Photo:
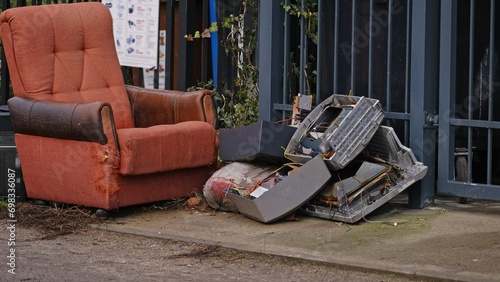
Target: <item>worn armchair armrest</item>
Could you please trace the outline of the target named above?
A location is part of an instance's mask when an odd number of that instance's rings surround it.
[[[45,100],[38,100],[21,97],[14,97],[8,100],[9,109],[14,130],[17,133],[55,138],[94,142],[104,145],[108,142],[103,126],[103,109],[107,108],[111,112],[111,106],[107,103],[100,102],[84,103],[68,103]],[[115,132],[112,114],[108,116],[114,133]]]
[[[136,127],[147,127],[162,124],[172,124],[187,121],[204,121],[216,127],[217,121],[217,114],[212,92],[208,90],[202,90],[191,92],[169,90],[147,89],[139,87],[127,85],[126,88],[131,104],[134,121]]]

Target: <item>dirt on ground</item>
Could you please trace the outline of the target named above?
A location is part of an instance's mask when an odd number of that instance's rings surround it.
[[[109,212],[80,206],[51,202],[36,201],[32,202],[17,202],[15,208],[15,215],[18,225],[20,226],[38,231],[43,237],[40,239],[48,239],[60,236],[77,233],[89,229],[89,224],[96,224],[114,221],[116,215],[124,216],[131,213],[145,212],[156,209],[170,209],[185,208],[205,210],[211,207],[199,200],[199,196],[194,196],[189,198],[173,201],[160,202],[149,205],[126,207],[119,210]],[[0,207],[0,220],[7,220],[9,214],[6,207]]]
[[[115,221],[113,214],[107,218],[96,216],[95,209],[52,203],[42,206],[29,202],[16,203],[16,231],[15,274],[8,272],[8,266],[0,276],[11,281],[191,281],[303,281],[312,279],[334,281],[421,281],[410,277],[381,272],[377,273],[368,273],[358,269],[348,269],[326,264],[295,259],[244,252],[213,246],[109,232],[90,228],[88,224]],[[152,209],[199,209],[205,211],[210,208],[202,202],[190,199],[179,201],[173,201],[121,209],[120,217],[130,213],[148,212]],[[1,228],[0,234],[7,246],[8,232],[7,228]],[[2,221],[7,222],[7,211],[3,207],[0,213]]]

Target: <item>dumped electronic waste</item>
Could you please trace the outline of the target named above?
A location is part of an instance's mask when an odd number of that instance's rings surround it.
[[[319,156],[303,165],[289,164],[283,166],[268,177],[255,185],[254,189],[248,191],[249,193],[242,194],[233,189],[228,191],[227,195],[243,215],[260,222],[269,223],[282,219],[294,212],[308,201],[321,190],[331,177],[331,174],[321,157]]]
[[[332,178],[330,183],[310,201],[300,208],[299,212],[308,215],[332,220],[355,223],[399,194],[411,185],[424,177],[428,167],[417,161],[412,151],[401,144],[392,127],[380,126],[370,143],[360,155],[344,169],[332,172]]]
[[[261,128],[272,128],[270,124],[251,125],[247,128],[231,129],[221,136],[221,143],[232,144],[232,148],[240,148],[240,152],[227,146],[221,147],[221,156],[232,156],[228,161],[235,162],[248,162],[249,154],[240,154],[251,140],[261,140],[256,144],[265,144],[250,152],[250,157],[257,156],[259,161],[271,160],[276,166],[276,160],[281,160],[281,166],[266,177],[255,181],[243,190],[230,185],[218,197],[225,200],[230,199],[238,211],[249,218],[265,223],[269,223],[284,218],[295,211],[305,215],[343,222],[355,223],[399,194],[411,185],[425,176],[428,168],[416,159],[412,151],[401,143],[393,128],[380,125],[384,118],[384,113],[378,100],[370,98],[334,94],[313,109],[308,108],[301,112],[300,104],[310,107],[310,103],[303,103],[304,99],[296,99],[299,111],[294,111],[294,115],[302,117],[291,122],[296,128],[292,136],[290,128],[286,128],[287,135],[273,134],[270,130],[264,137],[265,131]],[[284,149],[284,158],[280,158],[276,148]],[[262,163],[251,163],[255,166],[262,166]],[[265,147],[273,150],[264,152]],[[245,132],[252,133],[248,136],[244,136]],[[242,158],[233,158],[239,154]],[[231,135],[231,130],[238,133]]]

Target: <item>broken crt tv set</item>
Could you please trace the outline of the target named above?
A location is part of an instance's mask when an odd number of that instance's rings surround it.
[[[380,126],[368,145],[359,156],[342,170],[333,171],[331,180],[319,193],[299,209],[300,213],[311,216],[351,223],[355,223],[399,194],[411,185],[424,177],[428,167],[417,161],[411,149],[402,145],[393,128],[385,126]]]
[[[237,208],[240,213],[251,219],[264,223],[270,223],[283,218],[291,214],[308,201],[321,190],[331,177],[330,171],[321,157],[317,156],[310,161],[303,165],[299,164],[290,164],[284,165],[265,179],[259,182],[256,189],[252,190],[250,194],[244,193],[231,189],[228,191],[227,195]]]
[[[363,150],[377,130],[384,117],[384,113],[378,100],[364,97],[351,96],[334,94],[325,100],[311,111],[297,129],[291,139],[285,151],[285,155],[290,159],[296,162],[305,163],[317,155],[322,155],[329,167],[335,170],[342,169],[354,159]]]

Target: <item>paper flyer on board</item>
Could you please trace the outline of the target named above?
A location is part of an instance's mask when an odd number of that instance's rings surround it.
[[[159,89],[165,89],[165,75],[166,55],[165,57],[166,49],[165,40],[166,34],[166,30],[160,30],[160,34],[159,37],[160,41],[159,52],[159,66],[158,70],[159,76],[159,86],[158,84]],[[143,68],[144,86],[145,88],[154,89],[154,70],[157,68]]]
[[[122,66],[127,66],[145,68],[151,68],[156,66],[158,53],[158,37],[159,15],[159,1],[155,0],[103,0],[102,3],[109,8],[113,18],[113,24],[116,50],[117,50],[119,61]]]

